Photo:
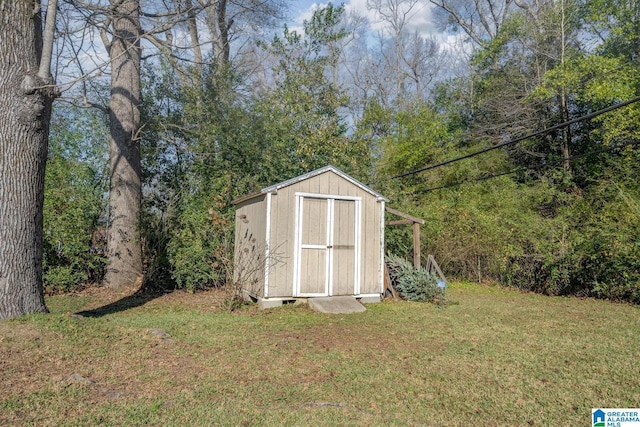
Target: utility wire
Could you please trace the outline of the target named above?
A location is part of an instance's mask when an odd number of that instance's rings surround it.
[[[628,60],[624,60],[626,61],[618,65],[612,69],[608,71],[609,76],[610,75],[625,68],[632,65],[634,61]],[[589,83],[597,79],[602,77],[602,75],[594,74],[583,81],[584,84]],[[383,161],[376,164],[376,167],[384,167],[393,162],[389,159],[385,160],[387,161]]]
[[[640,96],[634,98],[582,116],[530,134],[520,137],[462,156],[433,165],[404,173],[391,177],[391,179],[395,179],[417,174],[429,170],[431,170],[482,154],[494,150],[521,142],[527,139],[545,134],[582,121],[588,120],[611,111],[621,108],[640,101]]]
[[[625,148],[631,146],[635,146],[640,145],[640,141],[633,141],[618,146],[605,148],[561,159],[550,163],[546,162],[542,162],[532,166],[515,169],[506,172],[480,177],[475,179],[465,180],[450,184],[425,189],[413,192],[413,194],[423,194],[437,190],[460,186],[467,183],[471,183],[483,181],[503,176],[531,170],[531,171],[541,169],[545,167],[553,167],[568,161],[579,159],[581,158]]]

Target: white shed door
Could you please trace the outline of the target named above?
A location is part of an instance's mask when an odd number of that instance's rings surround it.
[[[342,198],[338,196],[305,195],[297,194],[297,237],[294,288],[294,296],[311,296],[354,295],[359,293],[360,200],[356,198]]]

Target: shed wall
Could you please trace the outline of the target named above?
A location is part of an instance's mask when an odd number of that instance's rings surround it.
[[[267,223],[266,224],[267,210],[266,195],[260,195],[238,205],[236,209],[236,219],[234,262],[234,279],[242,284],[244,289],[248,290],[253,296],[263,296],[265,273],[265,251]]]

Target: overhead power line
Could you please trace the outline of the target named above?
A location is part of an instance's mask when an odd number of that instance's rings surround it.
[[[491,151],[521,142],[527,139],[538,136],[544,135],[548,133],[582,121],[589,120],[595,117],[640,101],[640,96],[634,98],[582,116],[533,133],[504,142],[472,153],[419,169],[407,172],[391,177],[391,179],[395,179],[417,174],[426,171],[431,170],[482,154]]]
[[[505,172],[481,177],[474,179],[465,180],[454,183],[444,185],[425,189],[413,192],[415,194],[422,194],[442,189],[460,186],[469,183],[484,181],[503,176],[531,170],[535,170],[556,166],[562,164],[566,161],[576,160],[581,158],[625,148],[631,146],[636,146],[640,145],[640,141],[635,141],[620,145],[601,149],[565,158],[563,158],[553,162],[542,162],[532,166],[515,169]]]

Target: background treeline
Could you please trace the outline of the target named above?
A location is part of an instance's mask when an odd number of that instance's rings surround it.
[[[493,281],[548,294],[576,294],[640,302],[640,106],[634,104],[548,132],[538,132],[640,95],[640,6],[634,1],[617,0],[501,1],[432,0],[434,23],[454,41],[446,45],[410,30],[408,17],[423,13],[424,4],[405,1],[368,2],[379,32],[371,32],[372,23],[336,5],[318,9],[300,31],[282,27],[283,4],[271,3],[269,19],[240,14],[245,25],[225,45],[229,50],[203,49],[200,59],[182,55],[183,49],[162,49],[144,62],[141,146],[144,184],[141,226],[147,285],[194,289],[223,285],[230,276],[233,242],[233,198],[331,163],[391,198],[391,206],[425,219],[422,251],[435,255],[446,275],[481,281]],[[45,195],[45,281],[48,291],[66,291],[101,279],[104,269],[104,234],[108,232],[107,194],[109,186],[104,112],[60,102],[55,105]],[[401,177],[397,176],[530,134],[524,141],[441,167]],[[388,252],[410,256],[410,229],[387,229]],[[106,94],[99,75],[81,88],[97,99]],[[178,25],[173,32],[188,31]]]

